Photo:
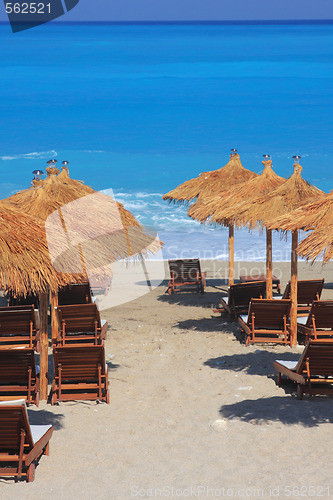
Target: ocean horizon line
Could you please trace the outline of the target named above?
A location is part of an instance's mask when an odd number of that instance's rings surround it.
[[[183,20],[162,20],[154,21],[150,20],[122,21],[114,21],[110,20],[106,21],[63,21],[53,20],[43,24],[41,26],[45,24],[74,25],[152,25],[164,25],[168,26],[173,25],[180,25],[178,26],[187,25],[191,26],[200,25],[276,25],[321,25],[325,24],[328,25],[333,24],[333,19],[305,19],[283,20],[257,20],[193,20],[189,21]],[[9,21],[0,21],[0,25],[8,25]]]

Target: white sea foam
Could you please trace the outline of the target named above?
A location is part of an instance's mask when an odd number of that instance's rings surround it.
[[[38,152],[25,153],[11,156],[0,156],[1,161],[2,160],[13,160],[22,159],[33,160],[48,159],[57,156],[57,152],[53,150],[50,151]]]
[[[164,242],[163,253],[163,259],[176,258],[192,258],[228,260],[228,228],[217,226],[203,225],[187,216],[187,207],[167,203],[159,193],[148,193],[138,192],[134,193],[116,192],[114,195],[116,200],[122,202],[126,208],[130,210],[143,225],[158,232],[160,239]],[[266,256],[266,234],[257,230],[251,232],[245,228],[235,230],[235,261],[265,262]],[[290,261],[291,249],[291,237],[287,241],[277,232],[273,232],[273,261]],[[113,190],[103,190],[111,194]]]

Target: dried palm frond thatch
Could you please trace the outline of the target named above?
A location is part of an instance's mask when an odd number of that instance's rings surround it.
[[[197,177],[189,180],[180,185],[163,196],[163,199],[171,202],[186,203],[190,202],[196,198],[203,199],[207,196],[213,193],[217,193],[248,180],[258,176],[250,170],[245,169],[241,163],[240,158],[238,154],[231,154],[229,161],[226,165],[219,169],[202,173]]]
[[[28,293],[37,294],[49,290],[56,292],[60,286],[64,286],[72,281],[72,277],[65,274],[60,275],[56,273],[51,263],[44,230],[39,220],[20,212],[0,202],[0,287],[3,289],[10,289],[14,295],[27,295]]]
[[[325,264],[333,258],[333,224],[324,227],[322,226],[315,229],[298,245],[297,250],[298,255],[305,258],[309,261],[314,262],[319,259],[322,259]]]
[[[268,224],[268,222],[277,217],[285,214],[319,196],[324,194],[321,190],[316,187],[311,185],[301,177],[302,168],[298,163],[294,167],[294,172],[292,176],[279,187],[263,196],[255,197],[249,202],[245,202],[237,209],[233,208],[226,210],[225,217],[232,221],[238,226],[247,226],[251,228],[258,226],[262,228]]]
[[[285,182],[284,178],[277,175],[272,168],[272,160],[262,161],[264,168],[262,174],[251,179],[228,190],[206,197],[205,199],[201,198],[189,208],[188,215],[194,219],[205,223],[207,220],[228,226],[230,221],[223,215],[226,211],[238,204],[242,203],[246,200],[247,202],[255,197],[266,194],[273,190]]]
[[[320,195],[319,198],[292,211],[269,222],[268,226],[273,229],[277,229],[285,231],[301,230],[306,231],[321,227],[325,227],[333,225],[333,192]]]

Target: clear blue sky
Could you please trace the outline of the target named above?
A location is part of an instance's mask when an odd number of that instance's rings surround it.
[[[110,21],[162,20],[287,20],[333,19],[333,0],[80,0],[79,4],[70,12],[58,20],[65,21]],[[0,20],[7,20],[3,3],[0,2]]]

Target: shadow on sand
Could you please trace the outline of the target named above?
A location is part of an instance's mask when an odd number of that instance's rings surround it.
[[[231,324],[226,322],[222,322],[220,316],[213,316],[210,318],[190,319],[182,321],[176,322],[173,326],[181,329],[198,331],[199,332],[209,332],[213,331],[219,334],[231,334],[236,335],[237,326],[236,328]]]
[[[185,289],[181,291],[174,294],[169,295],[167,292],[157,297],[157,300],[161,302],[180,305],[184,306],[188,306],[206,308],[215,308],[220,300],[221,294],[220,292],[205,291],[205,294],[198,293],[194,290]]]
[[[50,411],[42,409],[34,409],[36,410],[27,409],[30,425],[52,425],[56,431],[63,428],[63,424],[64,414],[56,414]]]
[[[242,371],[250,375],[260,375],[272,378],[272,375],[276,373],[273,367],[273,362],[277,360],[286,360],[297,361],[300,356],[300,352],[285,352],[281,353],[277,352],[270,352],[262,350],[256,350],[256,351],[243,354],[238,354],[222,356],[216,358],[212,358],[203,363],[204,365],[221,370],[232,370],[238,372]]]
[[[223,405],[220,410],[222,417],[229,419],[237,419],[241,421],[253,424],[259,424],[271,422],[280,422],[287,425],[301,424],[305,427],[315,427],[324,423],[333,423],[333,411],[332,398],[315,396],[307,397],[300,401],[295,397],[290,396],[282,397],[275,396],[268,398],[263,398],[255,400],[246,400],[228,405]]]

